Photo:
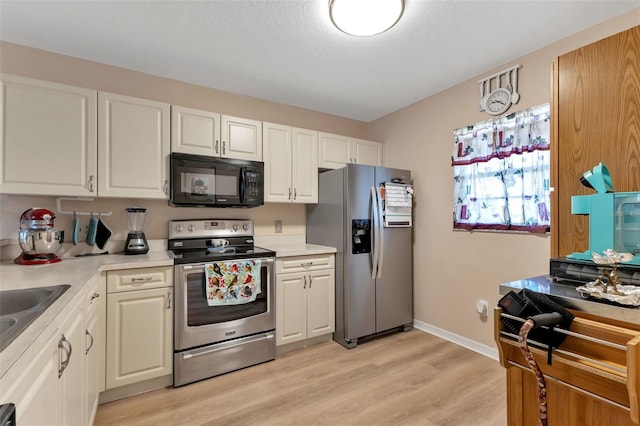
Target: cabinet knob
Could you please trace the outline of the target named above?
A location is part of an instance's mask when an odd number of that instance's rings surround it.
[[[91,295],[90,299],[90,303],[93,303],[93,300],[97,298],[99,298],[100,295],[97,293],[95,293]]]

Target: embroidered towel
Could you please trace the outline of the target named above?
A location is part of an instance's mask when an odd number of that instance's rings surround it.
[[[261,262],[259,259],[249,259],[245,260],[228,262],[217,262],[205,265],[206,287],[206,292],[207,302],[209,306],[233,305],[248,303],[254,301],[260,292]]]

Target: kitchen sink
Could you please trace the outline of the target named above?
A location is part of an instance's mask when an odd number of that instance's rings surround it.
[[[67,290],[70,288],[70,285],[57,285],[53,286],[13,290],[0,291],[0,352],[3,350],[14,340],[37,318]]]

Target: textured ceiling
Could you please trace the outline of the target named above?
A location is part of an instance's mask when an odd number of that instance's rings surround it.
[[[12,1],[0,0],[0,39],[11,42],[237,93],[368,122],[385,115],[565,37],[634,8],[640,13],[639,0],[537,1],[512,0],[504,1],[407,0],[403,17],[393,29],[374,37],[362,38],[347,35],[332,27],[328,14],[328,0],[95,1]]]

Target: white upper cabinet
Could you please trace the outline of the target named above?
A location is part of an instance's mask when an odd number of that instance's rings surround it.
[[[317,139],[317,132],[309,130],[269,123],[264,123],[263,127],[264,143],[265,183],[265,202],[317,203],[318,192]]]
[[[0,193],[18,194],[85,196],[96,196],[95,182],[97,169],[96,154],[96,104],[97,91],[93,90],[13,76],[2,75],[0,114]]]
[[[264,202],[291,202],[292,196],[292,173],[291,169],[292,147],[292,134],[291,127],[269,123],[263,123],[263,137],[265,181],[265,185]]]
[[[292,128],[292,157],[291,166],[292,170],[293,202],[304,203],[318,203],[318,169],[317,144],[318,132],[304,129]]]
[[[376,166],[383,166],[383,144],[376,142],[352,138],[352,152],[354,163]]]
[[[221,115],[221,138],[222,142],[221,149],[221,157],[258,161],[263,161],[262,128],[262,122],[243,118]]]
[[[335,169],[343,167],[348,163],[378,166],[383,166],[383,144],[376,142],[369,141],[338,135],[320,132],[319,134],[318,157],[318,167],[323,168]]]
[[[220,114],[177,106],[171,106],[171,152],[202,155],[216,156],[220,156],[221,149],[220,138]]]
[[[262,138],[262,122],[248,119],[223,115],[218,113],[176,106],[171,107],[171,152],[175,152],[247,160],[262,161],[263,157]]]
[[[320,132],[319,133],[318,156],[318,166],[321,168],[337,169],[343,167],[348,163],[352,163],[351,148],[351,138],[349,137]]]
[[[164,199],[168,198],[168,158],[170,151],[170,140],[169,129],[170,109],[169,104],[115,94],[100,92],[98,96],[99,108],[98,159],[99,195],[110,197],[153,198]]]

